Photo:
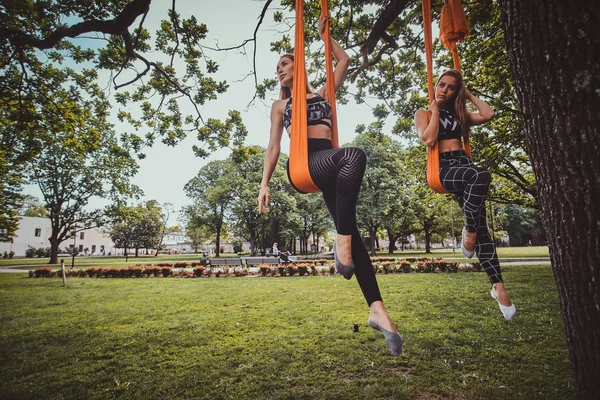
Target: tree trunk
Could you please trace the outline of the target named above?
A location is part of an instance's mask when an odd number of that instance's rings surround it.
[[[50,245],[51,243],[50,250],[50,259],[49,264],[58,264],[58,251],[60,243],[60,242],[57,237],[54,236],[56,235],[52,235],[50,239]]]
[[[431,236],[432,222],[428,219],[423,222],[424,231],[425,237],[425,253],[431,253]]]
[[[376,256],[376,250],[375,245],[376,247],[375,240],[375,235],[376,229],[374,228],[369,228],[370,240],[370,247],[371,247],[370,251],[370,255],[372,256]]]
[[[255,256],[256,253],[255,248],[256,238],[256,234],[255,232],[251,232],[249,241],[250,247],[250,254],[251,256]]]
[[[568,348],[575,375],[577,399],[600,399],[600,393],[600,264],[600,158],[600,17],[597,1],[582,1],[536,0],[532,1],[504,0],[501,4],[504,29],[516,91],[525,124],[525,133],[539,192],[549,244],[552,267],[559,292]]]
[[[216,230],[216,237],[215,242],[216,246],[215,251],[215,256],[218,257],[220,256],[220,238],[221,226],[218,226]]]
[[[389,254],[393,254],[396,240],[396,238],[394,235],[390,234],[388,234],[389,245],[388,246],[388,252]]]

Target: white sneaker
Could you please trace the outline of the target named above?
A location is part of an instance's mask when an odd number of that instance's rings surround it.
[[[500,303],[497,298],[494,291],[493,287],[490,292],[492,298],[496,300],[503,315],[506,320],[511,320],[514,315],[516,312],[516,308],[514,304],[512,304],[509,306],[505,306]]]
[[[467,229],[463,228],[461,240],[461,250],[464,255],[468,258],[470,259],[474,256],[475,252],[475,250],[471,251],[467,250],[464,245],[464,239],[466,230]]]

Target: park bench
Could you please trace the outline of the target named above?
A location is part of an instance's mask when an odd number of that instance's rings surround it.
[[[212,258],[209,263],[210,267],[217,266],[227,266],[242,267],[244,266],[242,258]]]
[[[245,257],[244,259],[246,267],[264,264],[269,265],[279,265],[281,262],[279,258],[280,257]]]

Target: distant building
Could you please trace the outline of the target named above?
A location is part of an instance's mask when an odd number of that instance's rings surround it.
[[[0,256],[5,252],[13,251],[16,257],[24,257],[26,251],[29,247],[38,248],[50,248],[49,239],[51,235],[51,222],[49,218],[22,216],[19,222],[19,226],[13,239],[13,243],[0,243]],[[77,248],[79,255],[97,256],[124,255],[124,249],[115,247],[114,243],[110,238],[108,228],[93,228],[78,232],[75,238],[71,237],[60,244],[59,249],[63,252],[69,252],[73,247]],[[194,253],[193,241],[183,232],[170,232],[163,237],[162,246],[168,254],[175,254]],[[211,249],[216,250],[214,243],[205,243],[197,247],[199,252],[207,251]],[[233,244],[228,242],[222,242],[220,246],[224,251],[229,253],[233,252]],[[143,256],[147,251],[152,254],[156,249],[139,249],[138,254]],[[243,251],[249,251],[249,242],[243,242]],[[136,250],[127,249],[130,255]]]
[[[25,252],[29,247],[38,248],[47,248],[51,246],[49,240],[52,231],[50,219],[41,217],[30,217],[22,216],[19,222],[19,226],[13,239],[13,243],[0,243],[0,253],[13,251],[16,256],[25,256]],[[71,238],[61,243],[59,247],[62,251],[75,247],[79,250],[79,254],[96,256],[101,255],[107,255],[122,254],[122,249],[116,249],[108,234],[102,228],[92,228],[77,233],[75,238]]]

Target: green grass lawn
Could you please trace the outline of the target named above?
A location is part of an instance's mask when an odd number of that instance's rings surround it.
[[[13,399],[449,399],[574,399],[574,385],[559,309],[559,301],[550,266],[505,267],[505,281],[518,310],[513,321],[505,321],[489,293],[489,284],[485,273],[377,275],[389,311],[406,342],[401,358],[392,357],[381,334],[367,326],[368,309],[355,280],[347,281],[340,276],[320,276],[275,278],[145,279],[110,279],[70,278],[66,289],[59,278],[28,278],[22,275],[0,274],[0,398]],[[359,333],[352,332],[353,323],[359,323]]]

